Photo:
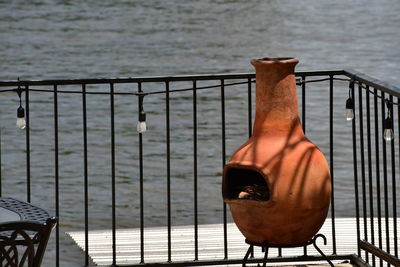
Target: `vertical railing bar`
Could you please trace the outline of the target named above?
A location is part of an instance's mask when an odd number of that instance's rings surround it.
[[[166,120],[167,142],[167,215],[168,247],[168,262],[171,262],[171,176],[170,155],[170,104],[169,87],[169,83],[167,80],[166,85]]]
[[[249,139],[252,135],[252,84],[252,80],[250,77],[248,80],[248,131]],[[254,258],[254,250],[252,250],[251,254],[251,258]]]
[[[364,238],[367,242],[368,240],[367,215],[367,211],[366,188],[366,181],[365,164],[364,141],[364,134],[363,111],[363,96],[362,92],[363,88],[361,83],[359,83],[359,90],[358,94],[359,98],[359,127],[360,149],[361,168],[362,198],[363,219],[364,227]],[[369,254],[366,250],[365,255],[367,263],[369,260]]]
[[[58,98],[57,85],[54,85],[54,95],[53,99],[54,103],[54,146],[55,180],[55,214],[58,219],[59,217],[59,149],[58,126]],[[58,267],[59,265],[59,223],[58,223],[55,230],[56,234],[56,266]]]
[[[369,198],[370,214],[371,236],[371,240],[372,244],[375,244],[374,220],[374,209],[373,186],[372,165],[372,161],[371,138],[371,123],[370,100],[370,94],[369,87],[370,86],[366,85],[366,101],[367,133],[367,154],[368,170],[369,192]],[[372,265],[375,266],[375,257],[373,253],[372,256]]]
[[[379,136],[379,132],[378,99],[378,93],[376,88],[374,88],[374,113],[375,135],[375,151],[376,173],[376,184],[377,200],[377,204],[378,226],[378,238],[379,248],[382,249],[382,235],[381,214],[381,210],[380,177],[380,169]],[[380,259],[380,266],[382,267],[383,265],[383,260]]]
[[[359,257],[361,257],[360,240],[360,230],[359,199],[358,179],[357,154],[356,125],[356,117],[355,115],[352,121],[352,129],[353,151],[353,157],[354,177],[355,199],[356,217],[357,239],[357,252]],[[354,91],[354,82],[350,82],[350,88],[353,102],[354,112],[356,111],[355,107],[354,102],[355,104]]]
[[[306,77],[304,74],[302,77],[301,75],[302,81],[301,85],[302,87],[302,128],[305,135],[306,132],[306,89]],[[307,253],[307,246],[304,246],[303,249],[304,254],[306,257]]]
[[[250,138],[252,135],[252,80],[250,77],[248,80],[248,134]]]
[[[110,82],[110,107],[111,123],[110,121],[111,127],[111,172],[112,194],[112,259],[113,265],[116,265],[116,210],[115,206],[116,204],[115,189],[116,191],[115,185],[116,181],[115,180],[115,125],[114,92],[114,84]]]
[[[252,87],[251,82],[252,84],[252,80],[250,77],[247,82],[248,86],[248,91],[247,89],[248,97],[248,133],[249,139],[252,135]],[[251,253],[250,257],[253,258],[254,258],[254,250],[252,250]],[[226,208],[225,205],[224,208]]]
[[[26,115],[25,114],[26,120],[26,129],[25,127],[26,133],[26,157],[27,185],[27,202],[31,202],[31,180],[30,159],[30,108],[29,91],[29,87],[25,85],[25,97],[26,101],[25,105]]]
[[[140,198],[140,263],[144,264],[144,191],[143,182],[144,184],[143,173],[143,135],[140,131],[140,133],[138,133],[139,141],[139,176]],[[142,83],[138,81],[138,92],[142,94]],[[140,114],[141,109],[140,104],[140,100],[138,100],[138,114]]]
[[[329,121],[330,129],[329,127],[330,151],[330,163],[331,185],[331,213],[332,233],[333,253],[335,256],[336,252],[336,241],[335,220],[335,211],[334,178],[334,153],[333,142],[334,144],[333,137],[333,75],[330,75],[329,90],[329,97],[330,101],[329,106]]]
[[[2,144],[1,128],[0,126],[0,197],[2,197],[2,181],[3,183],[2,178],[2,146],[1,142]]]
[[[250,77],[248,80],[248,131],[249,139],[252,135],[252,87],[251,83],[252,81]],[[250,257],[253,258],[254,258],[254,250],[252,250],[251,253]]]
[[[398,257],[397,240],[397,206],[396,199],[397,201],[396,192],[396,188],[395,159],[395,149],[394,140],[391,140],[391,156],[392,186],[392,205],[393,215],[392,213],[393,219],[393,230],[394,244],[393,242],[395,256]],[[395,132],[394,125],[394,115],[393,109],[394,108],[390,109],[390,116],[392,119],[393,124],[392,122],[393,136]],[[390,102],[393,103],[393,97],[391,94],[389,97]]]
[[[397,191],[397,186],[395,176],[395,170],[393,170],[392,177],[393,182],[392,186],[393,190],[393,217],[394,229],[393,227],[394,235],[394,243],[395,257],[399,258],[398,251],[398,244],[397,223],[397,199],[396,195]],[[398,110],[397,117],[398,133],[399,155],[400,155],[400,108],[398,105],[397,108],[397,112]],[[400,99],[398,96],[397,99],[397,103],[399,103]],[[394,123],[394,119],[392,116],[393,121]],[[393,154],[395,153],[393,150]],[[400,162],[399,165],[400,167]],[[400,160],[400,156],[399,157]]]
[[[382,147],[383,159],[384,191],[384,198],[385,220],[386,242],[386,252],[390,254],[390,246],[389,219],[388,193],[387,160],[387,152],[386,145],[387,141],[384,139],[383,145]],[[381,113],[382,111],[381,118],[381,123],[382,129],[384,129],[385,111],[385,93],[381,91]]]
[[[222,135],[222,168],[223,170],[226,162],[226,145],[225,118],[225,88],[224,81],[225,80],[221,79],[221,113]],[[226,203],[223,203],[223,218],[224,250],[224,259],[228,259],[228,251],[227,230],[227,207]]]
[[[198,260],[198,204],[197,199],[198,201],[197,188],[197,154],[197,89],[196,80],[193,80],[193,157],[194,163],[193,161],[194,175],[194,230],[195,260]]]
[[[302,122],[303,132],[306,133],[306,89],[306,76],[302,76]]]
[[[88,266],[89,264],[89,245],[88,222],[88,162],[87,139],[87,118],[86,95],[86,85],[82,83],[82,97],[83,119],[83,135],[84,157],[84,202],[85,208],[84,206],[85,220],[85,265]]]

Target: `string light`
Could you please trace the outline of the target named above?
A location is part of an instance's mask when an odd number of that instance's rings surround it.
[[[23,106],[22,108],[22,103],[21,98],[22,90],[20,86],[18,84],[18,88],[16,90],[17,93],[19,98],[19,106],[17,110],[17,115],[16,126],[20,129],[24,129],[26,128],[25,113]],[[19,81],[19,78],[18,79]]]
[[[387,99],[384,101],[386,102],[387,110],[387,115],[384,121],[384,132],[383,134],[384,140],[389,142],[393,140],[394,138],[393,130],[392,125],[391,112],[392,106],[391,102]]]
[[[350,121],[354,119],[354,109],[353,100],[351,96],[351,89],[354,84],[352,81],[350,84],[349,93],[349,97],[346,102],[346,117],[347,121]]]
[[[137,126],[137,131],[138,133],[142,133],[146,132],[147,128],[146,123],[146,113],[144,112],[143,105],[143,101],[144,95],[139,95],[139,116]]]

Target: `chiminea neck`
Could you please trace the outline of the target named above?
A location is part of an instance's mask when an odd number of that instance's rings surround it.
[[[295,65],[299,62],[297,58],[264,58],[262,59],[252,60],[251,63],[256,69],[256,115],[254,124],[253,135],[256,136],[262,134],[279,134],[283,132],[304,134],[299,120],[296,87],[296,82],[294,72]]]

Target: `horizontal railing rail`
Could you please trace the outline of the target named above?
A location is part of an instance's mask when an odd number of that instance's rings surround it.
[[[400,97],[400,88],[390,84],[377,79],[371,77],[367,75],[354,70],[345,70],[344,69],[343,74],[352,79],[372,88],[374,88],[378,90],[393,95],[391,96]]]
[[[174,82],[178,81],[207,80],[213,80],[242,79],[255,78],[255,73],[237,73],[235,74],[216,74],[190,75],[168,76],[131,77],[113,78],[77,79],[70,79],[26,80],[0,81],[0,87],[19,86],[41,86],[64,85],[96,84],[122,83],[153,82]],[[324,71],[318,71],[296,72],[296,76],[300,77],[303,76],[316,76],[343,75],[347,73],[350,75],[356,75],[351,72],[347,72],[343,70],[328,70]]]
[[[375,246],[365,241],[360,241],[360,245],[361,249],[362,249],[381,259],[394,266],[400,266],[400,260],[396,257],[392,256],[394,255],[389,254]]]
[[[155,262],[159,265],[191,266],[241,263],[242,258],[229,255],[230,246],[227,226],[230,220],[226,205],[221,202],[218,179],[230,153],[245,136],[251,136],[254,111],[255,73],[227,74],[124,78],[0,81],[1,118],[0,131],[0,195],[16,194],[30,202],[41,202],[54,212],[60,222],[55,231],[55,239],[49,245],[51,258],[44,261],[50,266],[67,266],[74,263],[89,265],[96,260],[91,253],[92,245],[89,234],[92,229],[111,228],[111,241],[109,265],[122,265],[117,238],[117,229],[127,227],[139,229],[139,251],[130,267],[155,264],[147,255],[146,238],[146,227],[161,224],[167,228],[165,259]],[[329,218],[331,222],[329,238],[332,244],[330,260],[357,259],[376,265],[380,262],[369,253],[361,254],[360,241],[362,238],[397,258],[397,191],[395,162],[399,161],[399,134],[391,142],[383,140],[385,118],[390,113],[393,132],[400,131],[398,102],[400,89],[352,70],[296,72],[301,120],[304,131],[316,139],[329,161],[333,188]],[[200,251],[208,248],[201,245],[198,225],[211,222],[221,223],[220,256],[212,260],[204,258]],[[173,227],[175,223],[193,224],[193,259],[180,261],[174,253]],[[337,211],[343,216],[356,217],[356,251],[342,251],[336,225]],[[84,231],[84,255],[81,260],[76,255],[65,252],[68,242],[61,232],[78,230]],[[271,258],[271,262],[323,260],[305,247],[300,255],[291,255],[279,249],[278,256]],[[25,111],[26,129],[16,135],[9,122],[13,119],[20,95]],[[143,120],[142,112],[147,114],[146,122],[152,126],[146,133],[133,134],[131,125],[134,121],[132,114]],[[352,101],[355,118],[349,126],[344,125],[345,101],[349,94]],[[354,191],[349,192],[343,176],[354,180]],[[348,210],[344,194],[354,202],[354,212]],[[351,149],[352,157],[339,150],[336,145]],[[24,179],[13,181],[13,176],[24,175]],[[341,203],[346,203],[343,207],[337,205],[339,195]],[[78,196],[83,203],[69,198]],[[258,256],[250,262],[262,260]],[[71,262],[60,259],[70,258]]]

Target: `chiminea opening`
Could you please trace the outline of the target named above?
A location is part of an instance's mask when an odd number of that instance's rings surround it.
[[[264,201],[268,201],[270,198],[270,192],[268,186],[262,173],[254,169],[234,167],[228,167],[224,174],[223,195],[224,199],[231,199]]]

